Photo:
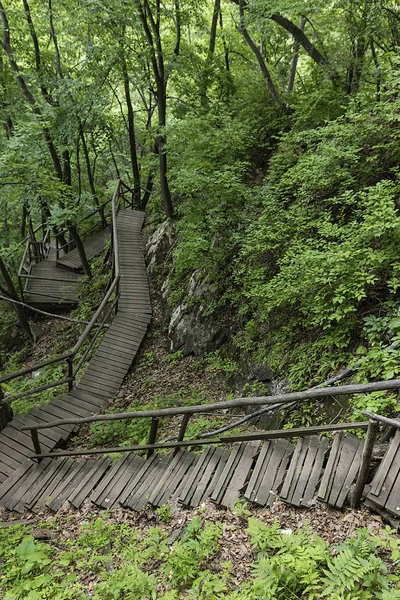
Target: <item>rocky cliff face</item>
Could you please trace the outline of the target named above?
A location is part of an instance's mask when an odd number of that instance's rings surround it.
[[[217,322],[213,316],[207,315],[207,308],[203,302],[213,293],[212,287],[208,285],[204,274],[197,272],[193,273],[187,285],[183,301],[174,306],[170,306],[168,300],[173,291],[169,276],[175,239],[174,225],[167,221],[162,223],[149,238],[146,247],[146,253],[149,275],[159,292],[165,312],[166,325],[170,342],[170,352],[181,350],[186,355],[192,354],[196,356],[201,356],[219,346],[227,338],[223,326]]]

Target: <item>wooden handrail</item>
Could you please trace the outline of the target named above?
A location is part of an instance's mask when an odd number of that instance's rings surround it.
[[[199,438],[199,439],[177,441],[131,446],[123,446],[111,448],[103,448],[92,450],[83,450],[33,454],[31,458],[43,459],[44,458],[54,458],[64,456],[75,456],[104,454],[120,452],[143,451],[149,451],[150,453],[156,449],[176,448],[215,444],[228,444],[236,442],[261,441],[270,439],[300,437],[299,436],[323,433],[348,429],[368,429],[368,422],[357,422],[332,425],[315,426],[315,427],[280,430],[263,431],[223,436],[210,439]],[[24,427],[20,431],[30,429],[35,432],[34,428]]]
[[[160,417],[172,416],[189,414],[191,415],[203,412],[212,412],[218,410],[273,404],[285,404],[289,402],[302,401],[327,397],[360,393],[367,393],[386,390],[396,389],[400,389],[400,380],[387,380],[374,383],[349,385],[331,388],[315,388],[301,392],[296,392],[278,395],[261,397],[239,398],[218,403],[192,406],[130,412],[90,416],[81,418],[59,420],[44,424],[25,428],[28,429],[43,429],[61,425],[70,424],[80,425],[82,424],[103,421],[119,420],[137,418]]]
[[[99,326],[97,322],[99,318],[114,292],[118,297],[119,275],[120,271],[119,266],[118,241],[116,222],[118,211],[116,207],[117,199],[119,198],[121,186],[120,179],[113,194],[112,198],[99,207],[95,213],[111,201],[112,207],[112,218],[113,226],[112,230],[114,251],[114,275],[109,287],[102,301],[73,348],[68,352],[56,357],[35,364],[29,367],[10,374],[4,375],[0,377],[0,384],[22,377],[50,365],[66,361],[70,364],[80,350],[82,346],[95,326]],[[10,403],[18,398],[28,395],[32,393],[38,393],[39,389],[35,389],[24,392],[22,396],[19,394],[12,396],[6,400]],[[67,382],[71,384],[71,376],[56,382],[49,384],[50,387],[55,387],[63,384]],[[24,251],[23,263],[30,248],[29,240]],[[117,307],[118,298],[112,303]],[[100,324],[104,326],[104,317]],[[83,365],[81,360],[78,367]],[[76,370],[72,382],[77,372]],[[110,312],[107,312],[106,318]]]
[[[364,411],[363,410],[361,414],[365,416],[374,421],[376,421],[386,425],[389,425],[391,427],[395,427],[396,429],[400,429],[400,421],[397,421],[383,416],[368,412],[369,411]]]

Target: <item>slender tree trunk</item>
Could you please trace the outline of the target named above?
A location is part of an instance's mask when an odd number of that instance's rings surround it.
[[[211,68],[215,50],[216,36],[217,31],[218,19],[220,12],[220,0],[214,0],[214,7],[210,33],[209,46],[206,60],[200,83],[200,99],[202,108],[207,108],[209,103],[207,95],[210,80]]]
[[[225,67],[227,72],[230,73],[230,62],[229,49],[227,45],[225,36],[223,33],[222,35],[224,50]],[[223,21],[222,10],[220,10],[219,15],[219,22],[221,31],[223,31]]]
[[[20,301],[20,299],[11,277],[5,264],[1,256],[0,257],[0,272],[3,278],[6,287],[5,291],[8,296],[13,300]],[[25,311],[23,307],[17,304],[13,304],[13,307],[18,317],[20,323],[24,331],[29,339],[33,341],[33,336],[31,330]]]
[[[88,277],[92,279],[92,275],[89,263],[86,254],[83,242],[77,230],[76,226],[69,226],[68,229],[73,240],[75,244],[81,261],[84,274]]]
[[[140,171],[137,154],[134,115],[130,91],[130,84],[126,61],[126,60],[123,48],[122,49],[122,71],[126,104],[127,105],[128,127],[128,133],[130,148],[130,154],[132,171],[134,186],[132,197],[135,207],[140,207],[141,189],[141,180]]]
[[[246,42],[253,52],[258,62],[268,89],[273,100],[278,104],[282,104],[280,96],[272,80],[272,78],[263,56],[259,48],[249,34],[245,25],[244,10],[245,6],[246,6],[243,0],[239,0],[240,22],[239,29],[243,36]]]
[[[26,224],[28,213],[27,205],[26,200],[23,204],[22,209],[21,219],[20,226],[20,236],[22,240],[26,237]]]
[[[293,92],[296,74],[298,61],[299,56],[300,44],[298,40],[294,39],[292,60],[291,61],[287,91],[289,94]],[[306,21],[304,18],[300,18],[299,29],[304,32]]]
[[[152,170],[150,170],[147,178],[146,187],[141,201],[140,208],[141,210],[145,210],[147,205],[150,198],[154,183],[154,174]]]
[[[4,400],[4,394],[2,389],[0,385],[0,431],[2,431],[13,418],[13,412],[10,404],[6,403]]]
[[[173,215],[173,207],[169,187],[168,179],[167,175],[168,171],[167,163],[166,142],[165,125],[166,127],[166,88],[164,84],[157,91],[158,124],[160,131],[157,140],[157,145],[159,158],[160,180],[161,194],[163,199],[166,216],[171,219]]]

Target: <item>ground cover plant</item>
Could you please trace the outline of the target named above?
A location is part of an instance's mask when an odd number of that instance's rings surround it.
[[[66,516],[62,525],[60,517],[39,522],[31,535],[29,526],[15,526],[0,532],[0,555],[3,563],[0,584],[5,600],[57,600],[94,598],[98,600],[175,600],[186,599],[216,600],[221,598],[255,600],[282,600],[289,598],[321,599],[326,597],[343,600],[376,598],[388,600],[400,597],[398,563],[400,557],[398,538],[388,526],[377,531],[356,528],[350,538],[343,536],[340,544],[330,544],[314,532],[307,522],[293,529],[284,529],[278,519],[266,523],[252,515],[243,502],[234,512],[237,516],[226,520],[223,514],[207,518],[205,507],[190,515],[175,513],[168,505],[157,510],[152,523],[142,519],[141,526],[120,522],[107,512],[87,521],[74,523],[71,534],[68,529],[74,518]],[[239,580],[235,573],[235,554],[227,561],[222,550],[230,538],[235,539],[237,534],[243,546],[238,556],[244,555],[248,567]],[[61,536],[54,534],[58,529],[63,532]]]

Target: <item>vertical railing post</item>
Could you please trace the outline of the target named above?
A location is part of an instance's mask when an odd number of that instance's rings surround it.
[[[39,454],[39,456],[42,452],[40,444],[38,435],[38,431],[35,429],[31,429],[31,436],[35,452],[35,454]],[[42,458],[37,458],[38,462],[41,462]]]
[[[68,373],[67,377],[69,378],[68,385],[68,391],[70,392],[73,388],[73,381],[74,377],[73,372],[73,358],[70,354],[67,359]]]
[[[155,444],[157,435],[157,432],[159,424],[159,418],[157,417],[153,417],[151,423],[150,431],[148,440],[148,444],[151,445]],[[147,453],[147,458],[148,458],[154,453],[154,449],[150,448]]]
[[[185,413],[183,417],[178,435],[177,440],[178,442],[182,442],[184,438],[186,431],[191,415],[189,413]],[[179,452],[180,448],[181,447],[177,446],[174,451],[174,456]]]
[[[20,293],[21,301],[24,302],[24,291],[22,283],[22,278],[20,274],[18,274],[18,280]]]
[[[370,419],[369,422],[366,438],[364,444],[360,467],[352,498],[352,508],[356,508],[359,506],[364,488],[368,478],[369,471],[372,454],[377,433],[379,429],[379,424],[377,421]]]

